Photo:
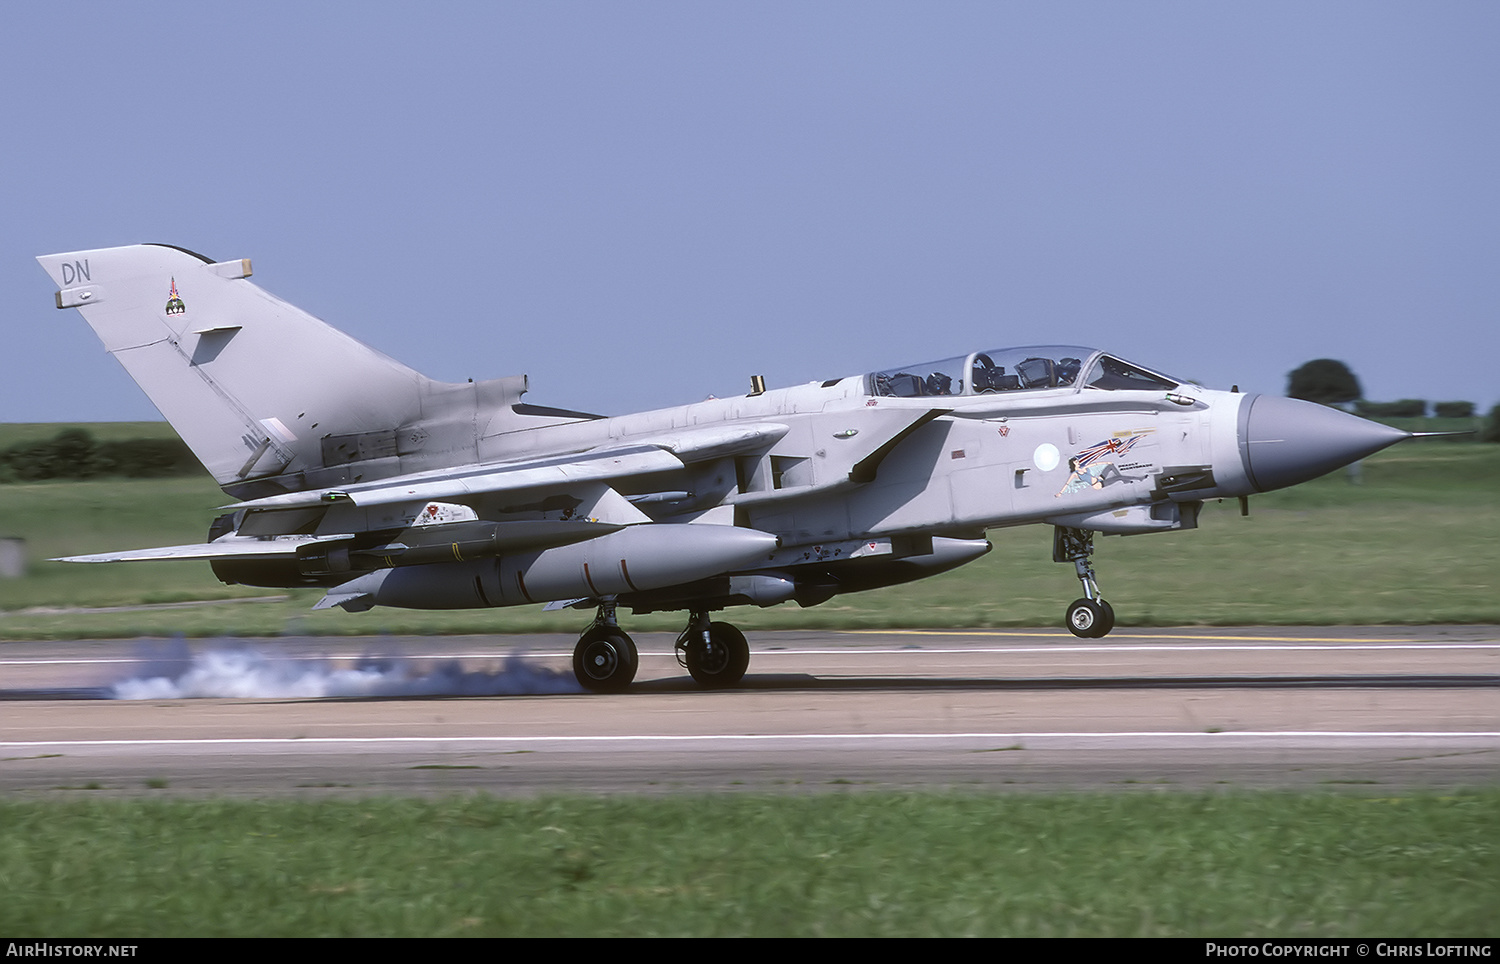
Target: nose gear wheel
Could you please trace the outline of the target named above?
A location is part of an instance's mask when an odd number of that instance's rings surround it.
[[[1097,584],[1091,561],[1093,550],[1092,530],[1056,527],[1054,531],[1053,558],[1055,562],[1072,562],[1085,595],[1068,606],[1065,615],[1065,626],[1076,636],[1083,638],[1102,638],[1115,627],[1115,615],[1113,609],[1103,598]]]

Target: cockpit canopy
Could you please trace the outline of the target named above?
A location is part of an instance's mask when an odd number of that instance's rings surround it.
[[[1090,348],[1074,346],[1035,346],[988,350],[934,362],[889,369],[868,374],[868,389],[871,395],[905,397],[968,395],[1049,389],[1142,390],[1169,391],[1178,387],[1180,381],[1145,369]]]

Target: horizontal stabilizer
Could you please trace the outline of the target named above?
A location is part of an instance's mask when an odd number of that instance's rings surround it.
[[[315,543],[350,539],[348,533],[327,536],[267,539],[244,538],[229,536],[211,543],[172,546],[55,558],[49,561],[72,563],[96,563],[158,561],[204,561],[252,558],[275,558],[296,559],[299,548]]]

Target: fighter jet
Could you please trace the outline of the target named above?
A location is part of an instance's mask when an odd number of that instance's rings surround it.
[[[572,656],[577,680],[590,691],[623,691],[637,674],[638,652],[616,613],[680,610],[689,614],[675,651],[688,673],[704,687],[735,686],[747,671],[750,650],[742,632],[710,615],[731,606],[817,605],[839,595],[925,578],[967,564],[990,551],[986,530],[1034,524],[1053,527],[1053,561],[1073,564],[1083,594],[1065,609],[1064,624],[1077,637],[1102,638],[1116,622],[1091,565],[1094,535],[1161,533],[1195,528],[1204,500],[1243,497],[1304,482],[1383,449],[1411,434],[1305,401],[1207,388],[1093,348],[1055,345],[991,349],[772,390],[756,375],[747,394],[613,418],[528,403],[526,375],[455,384],[433,381],[255,286],[249,260],[217,261],[175,246],[150,244],[40,256],[57,287],[56,306],[78,310],[232,500],[201,544],[69,557],[65,563],[205,559],[223,582],[268,587],[322,586],[327,592],[314,607],[452,609],[534,604],[595,610]]]

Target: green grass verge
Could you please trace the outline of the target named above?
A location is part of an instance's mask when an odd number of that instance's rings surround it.
[[[1124,793],[1057,796],[851,793],[790,797],[571,798],[245,802],[82,801],[0,804],[0,879],[7,883],[0,932],[62,936],[959,936],[1288,936],[1481,937],[1498,933],[1500,790],[1448,796]]]
[[[1500,445],[1435,441],[1409,442],[1366,460],[1359,485],[1340,472],[1297,487],[1252,498],[1252,517],[1240,518],[1234,502],[1208,504],[1195,531],[1097,539],[1096,568],[1123,627],[1160,625],[1500,623],[1500,514],[1494,507],[1500,468]],[[202,563],[66,565],[41,561],[50,556],[198,541],[225,498],[207,478],[0,485],[0,534],[26,538],[32,564],[26,577],[0,581],[0,638],[130,637],[140,635],[270,635],[290,630],[317,634],[574,632],[589,615],[575,612],[544,613],[537,607],[433,613],[379,608],[367,613],[308,612],[319,592],[297,591],[286,602],[116,613],[27,612],[37,608],[100,607],[263,596],[276,590],[222,586]],[[963,569],[917,583],[837,598],[816,608],[735,609],[732,619],[744,629],[982,627],[1057,625],[1064,605],[1079,594],[1071,567],[1050,562],[1050,528],[1033,526],[991,532],[996,551]],[[631,631],[679,630],[681,614],[628,617]]]

